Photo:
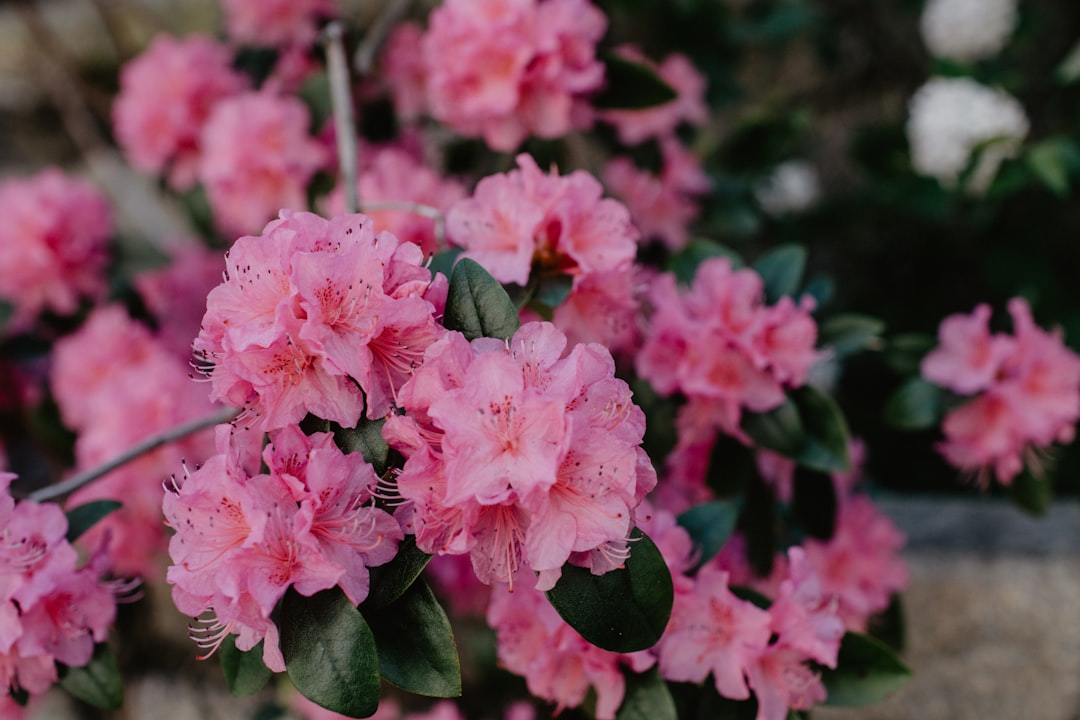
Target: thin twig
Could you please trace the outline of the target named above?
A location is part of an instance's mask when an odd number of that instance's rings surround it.
[[[443,212],[436,207],[419,203],[407,201],[378,201],[364,204],[359,211],[363,212],[396,211],[409,212],[434,221],[435,226],[434,231],[438,246],[443,246],[445,238],[445,217]]]
[[[393,27],[399,23],[409,10],[412,0],[390,0],[377,18],[359,46],[354,56],[354,68],[361,77],[369,74],[373,66],[377,55]]]
[[[107,463],[75,475],[64,481],[37,490],[29,495],[28,499],[38,502],[54,499],[74,491],[151,451],[171,442],[181,439],[200,430],[231,421],[239,415],[240,409],[227,407],[214,414],[170,429],[149,438],[137,444]]]
[[[352,109],[349,72],[344,49],[343,38],[344,29],[341,22],[336,21],[329,24],[324,31],[331,98],[339,158],[344,189],[345,209],[349,214],[357,212],[359,205],[358,178],[358,146]]]

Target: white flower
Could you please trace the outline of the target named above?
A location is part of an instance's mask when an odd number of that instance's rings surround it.
[[[804,211],[816,203],[821,195],[820,182],[815,168],[807,162],[798,160],[789,160],[777,166],[772,175],[757,186],[754,192],[756,200],[766,212],[773,216]]]
[[[997,54],[1005,45],[1017,22],[1017,0],[927,0],[921,19],[921,29],[923,40],[933,56],[966,62],[984,59]]]
[[[918,173],[935,177],[948,186],[955,186],[961,173],[967,168],[974,150],[978,149],[980,153],[967,185],[967,190],[978,193],[988,187],[1003,159],[1017,155],[1029,129],[1028,119],[1022,107],[1016,99],[1003,91],[982,85],[971,79],[962,78],[932,78],[917,91],[910,101],[907,129],[913,167]]]

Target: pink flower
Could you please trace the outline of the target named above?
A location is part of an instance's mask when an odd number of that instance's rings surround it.
[[[284,48],[290,46],[310,46],[317,40],[318,23],[321,19],[334,17],[337,13],[336,1],[332,0],[222,0],[227,33],[233,41],[243,44]]]
[[[181,39],[159,34],[144,52],[124,66],[120,79],[120,91],[113,108],[113,121],[118,142],[133,166],[145,172],[165,175],[173,188],[184,191],[194,185],[201,152],[200,134],[213,108],[220,100],[242,92],[249,85],[244,75],[232,69],[232,55],[228,48],[208,37],[194,35]]]
[[[450,0],[431,12],[428,31],[421,42],[427,81],[430,114],[466,136],[482,136],[494,150],[512,151],[530,134],[550,139],[592,122],[582,96],[601,87],[604,67],[595,59],[595,46],[607,27],[603,14],[585,0]]]
[[[950,316],[943,321],[939,334],[941,344],[923,360],[922,375],[932,382],[964,394],[978,393],[971,400],[947,413],[943,425],[945,440],[938,449],[952,465],[976,475],[984,484],[991,469],[1002,484],[1007,484],[1028,465],[1036,474],[1042,473],[1038,451],[1056,442],[1071,442],[1080,415],[1080,357],[1064,346],[1060,334],[1047,333],[1035,325],[1026,302],[1017,297],[1009,302],[1009,311],[1013,318],[1014,336],[990,335],[988,328],[990,308],[981,304],[971,316]]]
[[[405,123],[412,123],[425,113],[427,106],[426,92],[427,72],[422,52],[423,30],[419,25],[411,22],[402,22],[394,28],[388,37],[382,53],[381,66],[386,86],[390,91],[396,114],[399,120]]]
[[[638,110],[612,110],[602,111],[599,117],[615,126],[621,141],[628,145],[638,144],[650,138],[670,137],[682,121],[701,126],[708,120],[708,111],[705,101],[706,80],[685,56],[677,53],[669,55],[658,67],[648,60],[638,49],[631,46],[623,46],[617,49],[618,54],[629,60],[652,66],[660,77],[677,92],[677,98],[660,106]]]
[[[647,651],[625,654],[603,650],[588,643],[560,617],[541,592],[530,587],[523,576],[511,591],[505,586],[494,587],[487,617],[488,623],[495,630],[499,664],[508,670],[525,678],[531,695],[556,703],[556,714],[566,708],[580,707],[591,687],[596,693],[595,715],[599,720],[613,720],[625,694],[625,682],[621,667],[626,666],[633,672],[642,672],[656,663],[655,658]]]
[[[375,232],[389,231],[400,240],[420,246],[426,257],[443,250],[437,242],[434,219],[403,209],[380,209],[380,205],[411,203],[429,206],[444,214],[456,202],[465,197],[465,189],[458,181],[441,177],[404,149],[393,147],[378,147],[361,149],[361,160],[364,164],[359,177],[359,195],[365,206],[365,213],[371,218]],[[324,200],[328,215],[344,213],[344,193],[340,185]]]
[[[420,249],[384,232],[376,236],[366,215],[345,215],[328,221],[313,214],[283,211],[280,219],[267,225],[261,237],[240,237],[228,255],[226,281],[210,292],[202,330],[193,347],[212,383],[211,398],[246,408],[248,420],[267,430],[298,422],[309,412],[351,428],[359,418],[366,398],[368,418],[379,418],[391,411],[397,392],[420,362],[425,349],[443,332],[433,319],[445,304],[447,282],[442,275],[433,281]]]
[[[711,187],[711,182],[702,169],[700,159],[688,151],[673,137],[665,137],[660,142],[663,164],[659,175],[653,175],[636,167],[627,157],[616,157],[605,165],[602,175],[604,183],[612,195],[626,203],[635,224],[640,230],[644,239],[657,238],[671,250],[681,249],[689,241],[689,226],[698,216],[700,209],[696,198],[707,193]]]
[[[0,183],[0,213],[5,217],[0,232],[0,297],[14,305],[14,314],[7,329],[8,333],[26,330],[41,312],[48,311],[61,315],[70,315],[77,311],[81,298],[100,299],[106,292],[104,273],[107,257],[107,243],[113,231],[111,212],[105,198],[90,183],[69,178],[56,169],[50,168],[26,179],[10,179]]]
[[[199,180],[203,183],[218,226],[226,235],[237,235],[257,230],[283,208],[301,209],[307,206],[306,187],[313,175],[328,164],[328,156],[323,145],[308,136],[309,116],[307,109],[300,100],[262,91],[245,93],[222,100],[215,106],[204,127],[200,139],[202,150],[198,171]]]
[[[834,535],[828,542],[808,538],[803,545],[807,561],[820,580],[822,595],[835,596],[839,604],[838,611],[847,629],[863,632],[870,617],[887,608],[893,594],[905,588],[908,582],[908,570],[899,553],[906,539],[886,515],[882,515],[867,496],[854,495],[840,502]]]
[[[751,696],[745,677],[770,640],[770,614],[730,593],[727,573],[706,564],[697,574],[692,589],[677,593],[670,622],[658,646],[660,674],[666,679],[681,682],[702,682],[711,673],[717,690],[724,698],[745,699]]]
[[[396,485],[407,504],[399,513],[426,552],[471,555],[475,572],[484,583],[512,581],[520,564],[539,573],[538,588],[550,589],[567,560],[591,568],[598,574],[618,565],[624,557],[634,508],[655,484],[655,475],[639,446],[644,430],[644,416],[631,402],[627,385],[613,377],[614,365],[609,353],[599,345],[578,345],[564,358],[565,337],[549,323],[527,323],[506,343],[484,338],[467,343],[459,333],[450,333],[430,347],[420,368],[399,394],[407,414],[389,417],[383,434],[390,444],[408,457]]]

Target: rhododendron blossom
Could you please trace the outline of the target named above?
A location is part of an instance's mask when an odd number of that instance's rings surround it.
[[[68,528],[66,517],[57,505],[24,500],[16,503],[10,495],[9,486],[15,475],[0,472],[0,686],[5,696],[23,691],[36,695],[45,692],[58,678],[57,662],[72,667],[84,666],[90,661],[95,643],[104,641],[116,611],[116,595],[124,586],[101,579],[104,569],[101,555],[95,555],[78,568],[78,554],[65,538]]]
[[[399,242],[392,234],[372,232],[370,219],[362,215],[346,215],[327,220],[310,213],[282,211],[281,218],[266,225],[262,236],[238,238],[227,258],[226,280],[209,294],[202,330],[194,345],[201,366],[211,381],[211,398],[246,409],[245,421],[267,430],[298,422],[310,413],[352,428],[365,408],[369,419],[384,417],[395,403],[396,393],[411,375],[426,349],[443,331],[433,318],[445,305],[447,282],[441,274],[433,281],[419,246]]]
[[[573,129],[588,126],[592,121],[584,96],[602,87],[604,67],[595,57],[595,46],[606,30],[606,17],[586,0],[447,0],[430,14],[428,31],[420,42],[426,74],[429,111],[438,120],[467,136],[481,136],[495,150],[512,151],[530,134],[546,138],[560,137]]]
[[[186,190],[194,184],[201,153],[200,133],[217,102],[247,89],[246,77],[232,68],[232,54],[227,47],[208,37],[194,35],[179,39],[159,34],[142,54],[123,66],[120,79],[120,91],[113,108],[113,120],[117,139],[127,158],[135,168],[147,172],[165,175],[173,189]]]
[[[449,333],[428,348],[423,363],[399,394],[407,415],[388,417],[383,436],[408,458],[397,480],[397,491],[406,502],[398,513],[422,550],[433,553],[470,554],[476,574],[484,583],[512,582],[519,566],[537,571],[539,589],[551,589],[567,560],[590,568],[598,574],[618,566],[625,557],[634,508],[655,484],[655,474],[639,444],[644,432],[644,415],[632,402],[627,384],[614,378],[614,364],[609,353],[599,345],[577,345],[564,358],[565,336],[549,323],[527,323],[506,343],[484,337],[469,343],[458,333]]]
[[[1037,474],[1041,471],[1036,453],[1056,442],[1071,442],[1080,413],[1080,358],[1065,346],[1059,333],[1044,332],[1034,324],[1028,304],[1018,297],[1007,304],[1015,326],[1013,336],[989,333],[990,307],[980,304],[970,316],[955,315],[945,318],[939,330],[940,345],[925,357],[920,368],[925,379],[962,395],[974,395],[972,399],[947,413],[943,425],[945,440],[938,448],[948,461],[960,469],[976,474],[983,483],[991,470],[1002,484],[1007,484],[1028,465]]]
[[[235,633],[237,646],[246,651],[265,640],[263,658],[268,667],[279,672],[284,669],[271,612],[289,587],[306,596],[337,585],[355,605],[365,600],[369,590],[368,567],[384,564],[393,558],[404,533],[392,516],[372,504],[377,475],[359,453],[342,454],[328,432],[305,436],[295,425],[273,432],[262,456],[268,472],[253,475],[239,462],[231,425],[218,426],[218,453],[198,469],[172,484],[162,504],[167,522],[176,532],[168,546],[173,563],[167,574],[178,609],[206,621],[192,630],[198,643],[212,653],[228,633]]]
[[[106,292],[105,271],[108,240],[113,231],[112,214],[106,201],[99,191],[87,182],[70,178],[57,169],[50,168],[28,178],[14,178],[0,182],[0,212],[5,220],[0,225],[0,298],[14,305],[14,314],[8,321],[7,332],[25,331],[42,311],[49,311],[61,315],[69,315],[77,311],[81,298],[100,299]]]
[[[307,135],[310,122],[308,109],[298,98],[282,96],[265,90],[237,95],[217,103],[207,121],[200,136],[202,151],[197,177],[202,182],[219,228],[229,236],[252,232],[262,226],[281,209],[306,207],[306,186],[316,172],[329,164],[329,154],[322,144]]]
[[[232,40],[241,44],[286,48],[292,46],[310,46],[316,41],[319,21],[336,16],[337,9],[335,0],[222,0],[227,33]]]

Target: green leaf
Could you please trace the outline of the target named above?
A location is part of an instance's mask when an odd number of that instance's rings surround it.
[[[717,692],[713,678],[709,676],[704,683],[696,684],[669,682],[668,686],[675,703],[680,720],[756,720],[758,705],[754,697],[741,701],[724,698]]]
[[[1010,498],[1014,504],[1031,515],[1039,516],[1045,514],[1053,496],[1053,483],[1050,477],[1046,475],[1037,476],[1026,469],[1015,477],[1008,489]]]
[[[1071,49],[1064,59],[1058,66],[1056,70],[1057,79],[1061,83],[1067,85],[1076,82],[1080,77],[1080,40]]]
[[[374,420],[362,418],[355,428],[346,428],[335,425],[333,429],[335,443],[344,453],[360,452],[366,462],[370,463],[379,476],[387,471],[389,453],[389,447],[382,435],[382,429],[385,424],[385,418]]]
[[[737,527],[742,532],[746,542],[746,555],[756,575],[763,578],[768,576],[772,571],[774,560],[780,544],[780,520],[778,504],[774,493],[756,471],[747,486],[742,510]]]
[[[829,540],[834,534],[837,511],[837,498],[835,486],[830,475],[801,467],[796,467],[793,484],[793,503],[795,515],[799,524],[809,536],[822,540]]]
[[[461,331],[469,341],[481,337],[509,339],[520,325],[516,308],[503,288],[484,268],[471,259],[463,258],[455,266],[451,276],[444,320],[446,329]]]
[[[1070,187],[1067,154],[1073,147],[1069,140],[1062,138],[1050,138],[1030,147],[1024,155],[1024,160],[1033,173],[1048,189],[1059,197],[1064,197],[1068,195]]]
[[[806,266],[807,252],[804,246],[796,244],[786,244],[778,247],[761,257],[753,264],[753,268],[764,279],[765,295],[767,303],[774,303],[784,296],[794,296],[799,288]]]
[[[366,621],[339,588],[335,587],[305,598],[290,587],[282,602],[280,629],[281,633],[281,647],[290,680],[303,695],[322,707],[347,716],[361,718],[370,717],[378,708],[380,693],[379,663],[374,638]]]
[[[871,617],[868,622],[868,634],[884,643],[898,653],[904,649],[906,638],[906,623],[901,594],[894,593],[891,598],[889,606],[884,610]]]
[[[273,673],[262,661],[263,642],[261,641],[249,651],[240,651],[235,644],[235,636],[230,635],[223,640],[218,651],[223,671],[229,691],[234,697],[245,697],[255,694],[265,686]]]
[[[831,317],[819,326],[818,340],[820,345],[832,348],[837,358],[843,358],[868,349],[878,349],[881,344],[881,336],[885,329],[885,323],[880,319],[864,315],[854,314],[842,314]]]
[[[686,286],[692,284],[698,267],[704,260],[716,257],[728,258],[733,269],[738,269],[745,266],[745,262],[739,253],[727,246],[711,240],[702,238],[694,238],[687,246],[671,257],[668,263],[668,270],[674,273],[678,281]]]
[[[650,648],[660,639],[670,616],[673,600],[673,587],[670,573],[659,551],[647,535],[636,528],[631,535],[630,556],[622,568],[595,576],[588,569],[568,564],[564,565],[561,578],[547,594],[549,601],[562,617],[589,642],[601,648],[615,652],[633,652]]]
[[[828,396],[811,386],[806,385],[791,392],[791,397],[798,408],[805,432],[805,444],[795,460],[802,466],[824,472],[847,472],[850,468],[849,452],[850,436],[845,418],[836,403]]]
[[[680,514],[677,519],[678,524],[686,529],[694,543],[698,567],[716,555],[734,531],[736,526],[740,509],[737,502],[711,501],[693,507]]]
[[[369,568],[370,591],[362,606],[364,612],[378,611],[396,601],[409,589],[430,561],[432,556],[418,549],[415,540],[415,535],[406,535],[398,547],[398,553],[389,563]]]
[[[732,498],[743,494],[757,476],[756,459],[753,450],[727,434],[718,434],[711,450],[706,478],[707,486],[720,498]]]
[[[454,247],[441,251],[433,256],[429,265],[429,269],[434,277],[436,273],[441,273],[448,278],[451,276],[454,266],[459,256],[464,252],[464,248]]]
[[[570,293],[573,285],[573,277],[565,274],[554,275],[542,277],[533,296],[534,300],[549,308],[554,309],[563,303]]]
[[[795,457],[802,449],[806,441],[805,433],[797,405],[790,399],[786,399],[784,403],[771,411],[759,413],[744,411],[740,425],[744,432],[759,445],[789,457]]]
[[[600,58],[605,66],[605,88],[591,99],[595,108],[604,110],[619,109],[633,110],[653,107],[665,104],[677,98],[677,92],[669,85],[648,65],[623,58],[612,53],[603,53]]]
[[[653,667],[644,673],[638,674],[626,672],[626,688],[624,698],[616,714],[615,720],[678,720],[675,704],[666,682],[660,676],[657,668]]]
[[[14,315],[15,308],[14,304],[6,300],[0,299],[0,338],[5,337],[5,329],[9,321]]]
[[[758,608],[768,610],[773,602],[764,594],[747,586],[733,585],[729,587],[730,592],[740,599],[751,603]]]
[[[461,695],[461,674],[457,647],[450,624],[445,612],[426,583],[421,580],[415,583],[396,601],[383,609],[365,614],[374,635],[382,677],[402,690],[425,696],[447,698]]]
[[[920,333],[907,333],[894,336],[888,340],[884,353],[884,358],[886,362],[893,371],[902,376],[918,374],[922,358],[936,345],[936,341],[932,336]]]
[[[904,665],[895,652],[883,643],[868,636],[847,631],[842,640],[836,669],[824,669],[821,676],[828,694],[824,704],[841,707],[860,707],[878,702],[903,686],[911,676],[911,671]]]
[[[109,645],[101,643],[95,646],[93,654],[87,665],[80,667],[70,667],[58,664],[58,672],[60,685],[73,696],[97,708],[104,710],[117,710],[123,705],[123,691],[122,682],[115,655]]]
[[[915,377],[909,380],[903,385],[887,400],[884,411],[884,419],[890,425],[896,428],[906,430],[921,430],[936,426],[942,420],[944,392],[937,386],[919,377]]]
[[[69,543],[73,543],[95,524],[108,515],[122,506],[119,501],[111,500],[95,500],[71,509],[66,512],[68,527],[66,538]]]

